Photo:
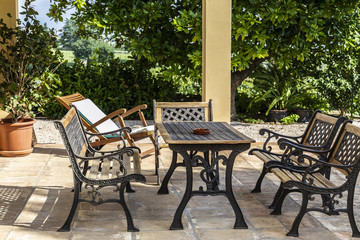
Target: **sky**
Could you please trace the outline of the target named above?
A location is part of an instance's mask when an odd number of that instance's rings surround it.
[[[35,10],[40,14],[37,17],[38,20],[43,24],[45,24],[46,23],[49,28],[54,28],[57,30],[61,29],[63,27],[64,23],[65,22],[60,22],[56,23],[56,22],[50,20],[48,16],[46,14],[48,13],[50,5],[50,0],[35,0],[33,4],[35,6]],[[25,0],[18,0],[19,8],[19,13],[22,12],[23,8],[22,7],[24,4]],[[64,17],[64,21],[66,18],[70,18],[70,14],[72,13],[67,13]],[[22,15],[19,15],[20,19],[22,19]]]

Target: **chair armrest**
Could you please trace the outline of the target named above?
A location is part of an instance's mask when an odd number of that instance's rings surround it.
[[[145,104],[141,104],[143,105],[139,105],[127,111],[123,114],[120,116],[123,118],[125,118],[130,115],[136,112],[147,109],[147,105]]]
[[[123,115],[122,114],[126,113],[126,109],[124,108],[120,109],[119,109],[109,114],[103,118],[91,125],[88,130],[92,130],[97,126],[109,119],[111,119],[119,115]]]
[[[133,130],[129,127],[123,127],[125,128],[120,128],[116,130],[107,132],[98,133],[94,133],[86,131],[86,135],[87,134],[91,136],[107,135],[117,133],[123,132],[127,132],[129,133]]]
[[[262,149],[270,151],[272,150],[272,147],[268,146],[267,145],[269,141],[273,138],[277,139],[281,138],[286,139],[290,139],[295,140],[298,144],[299,142],[299,138],[302,138],[302,136],[290,136],[282,134],[280,134],[268,129],[260,129],[259,134],[263,136],[263,135],[267,134],[267,136]]]

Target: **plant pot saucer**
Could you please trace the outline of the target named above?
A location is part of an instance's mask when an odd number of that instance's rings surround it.
[[[30,149],[18,151],[6,151],[0,150],[0,156],[5,157],[21,157],[29,155],[33,150],[33,148]]]

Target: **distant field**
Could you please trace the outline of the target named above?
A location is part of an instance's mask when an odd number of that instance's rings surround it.
[[[75,58],[73,52],[74,51],[62,50],[61,51],[64,56],[65,61],[66,60],[68,60],[69,63],[73,63]]]
[[[73,53],[73,51],[65,50],[61,50],[62,54],[63,52],[64,58],[66,61],[67,59],[70,64],[74,62],[75,57]],[[116,54],[114,54],[116,58],[120,58],[121,60],[126,61],[130,58],[131,54],[130,53],[116,52],[114,53]]]

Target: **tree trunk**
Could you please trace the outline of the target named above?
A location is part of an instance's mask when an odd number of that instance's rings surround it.
[[[252,63],[249,68],[241,71],[232,72],[231,75],[231,120],[236,120],[236,109],[235,98],[237,93],[237,89],[242,83],[254,70],[258,65],[270,57],[266,57],[268,58],[256,59],[255,59]]]

